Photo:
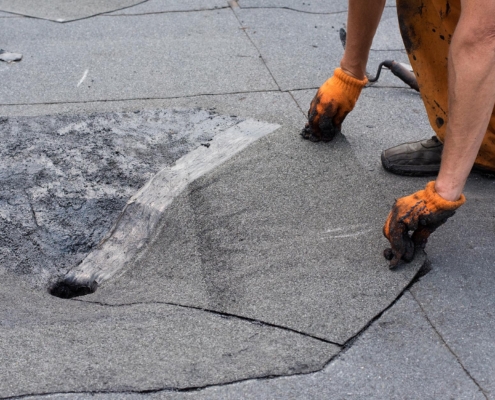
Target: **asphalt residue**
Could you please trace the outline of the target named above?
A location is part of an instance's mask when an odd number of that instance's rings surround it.
[[[112,225],[129,198],[152,176],[160,169],[172,163],[190,151],[213,138],[215,134],[239,122],[238,118],[217,115],[211,110],[163,110],[85,115],[59,115],[34,117],[0,118],[1,157],[0,176],[0,264],[16,274],[28,276],[28,280],[36,286],[47,286],[80,262],[99,242]]]

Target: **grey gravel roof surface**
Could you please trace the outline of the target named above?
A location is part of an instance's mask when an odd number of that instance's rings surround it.
[[[95,399],[240,399],[388,399],[423,398],[495,399],[494,239],[492,201],[495,181],[472,174],[465,191],[468,202],[431,239],[427,249],[430,272],[414,279],[425,260],[420,253],[415,262],[390,272],[381,253],[386,244],[380,228],[394,199],[422,188],[429,179],[393,177],[380,167],[380,151],[401,142],[426,138],[432,135],[419,95],[385,70],[379,82],[365,89],[336,142],[326,144],[305,142],[299,136],[311,98],[337,65],[343,51],[338,32],[346,23],[347,1],[258,0],[220,1],[114,1],[103,10],[100,2],[49,2],[33,7],[26,2],[0,1],[0,48],[24,55],[21,63],[1,63],[0,118],[2,150],[0,200],[3,233],[0,237],[0,353],[0,398]],[[110,230],[127,199],[154,174],[194,151],[207,151],[209,142],[247,119],[281,126],[217,168],[192,181],[161,214],[160,223],[133,262],[90,294],[68,300],[50,296],[47,288],[88,255]],[[398,32],[394,3],[389,1],[371,51],[368,69],[371,74],[385,57],[408,63]],[[60,18],[82,20],[57,24]]]

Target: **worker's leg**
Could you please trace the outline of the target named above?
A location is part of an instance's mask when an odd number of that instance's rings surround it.
[[[331,141],[341,130],[341,126],[348,113],[352,111],[360,95],[362,89],[368,81],[365,75],[368,58],[374,35],[379,24],[386,0],[349,0],[347,41],[344,54],[340,64],[340,68],[336,69],[333,76],[328,79],[319,89],[312,101],[308,113],[308,122],[301,133],[303,138],[313,141]]]
[[[429,120],[439,139],[443,142],[448,114],[448,57],[450,40],[460,15],[460,0],[397,0],[397,9],[400,29],[407,52],[418,82],[422,99],[425,105]]]
[[[450,41],[460,16],[460,0],[397,0],[397,10],[402,37],[412,66],[415,72],[430,123],[439,140],[443,142],[448,114],[448,57]],[[434,173],[438,171],[441,148],[441,144],[435,145],[434,141],[424,142],[420,144],[406,146],[402,145],[385,151],[382,155],[382,161],[387,169],[397,173],[404,172],[409,175],[421,175],[422,171]],[[495,110],[475,163],[476,168],[495,171]],[[412,165],[417,162],[432,165]],[[387,163],[393,167],[387,168]]]
[[[485,135],[477,157],[475,161],[475,169],[483,171],[483,170],[488,171],[492,173],[495,172],[495,109],[491,117],[487,132]]]

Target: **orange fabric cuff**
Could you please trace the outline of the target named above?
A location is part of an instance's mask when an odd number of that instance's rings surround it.
[[[466,199],[462,193],[460,197],[457,201],[450,201],[443,198],[436,192],[435,185],[435,181],[430,181],[426,186],[424,192],[424,197],[427,204],[431,211],[436,211],[430,208],[434,208],[437,210],[454,210],[458,208],[465,203]]]
[[[338,83],[346,92],[350,97],[357,99],[359,96],[363,87],[368,83],[368,79],[366,77],[362,80],[359,80],[347,74],[340,68],[336,68],[334,72],[334,77],[336,77]]]

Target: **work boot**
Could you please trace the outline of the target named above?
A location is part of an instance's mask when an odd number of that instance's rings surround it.
[[[384,150],[381,155],[382,166],[388,171],[397,175],[416,176],[430,176],[438,174],[440,167],[443,145],[436,136],[431,137],[433,138],[420,141],[406,143]]]

